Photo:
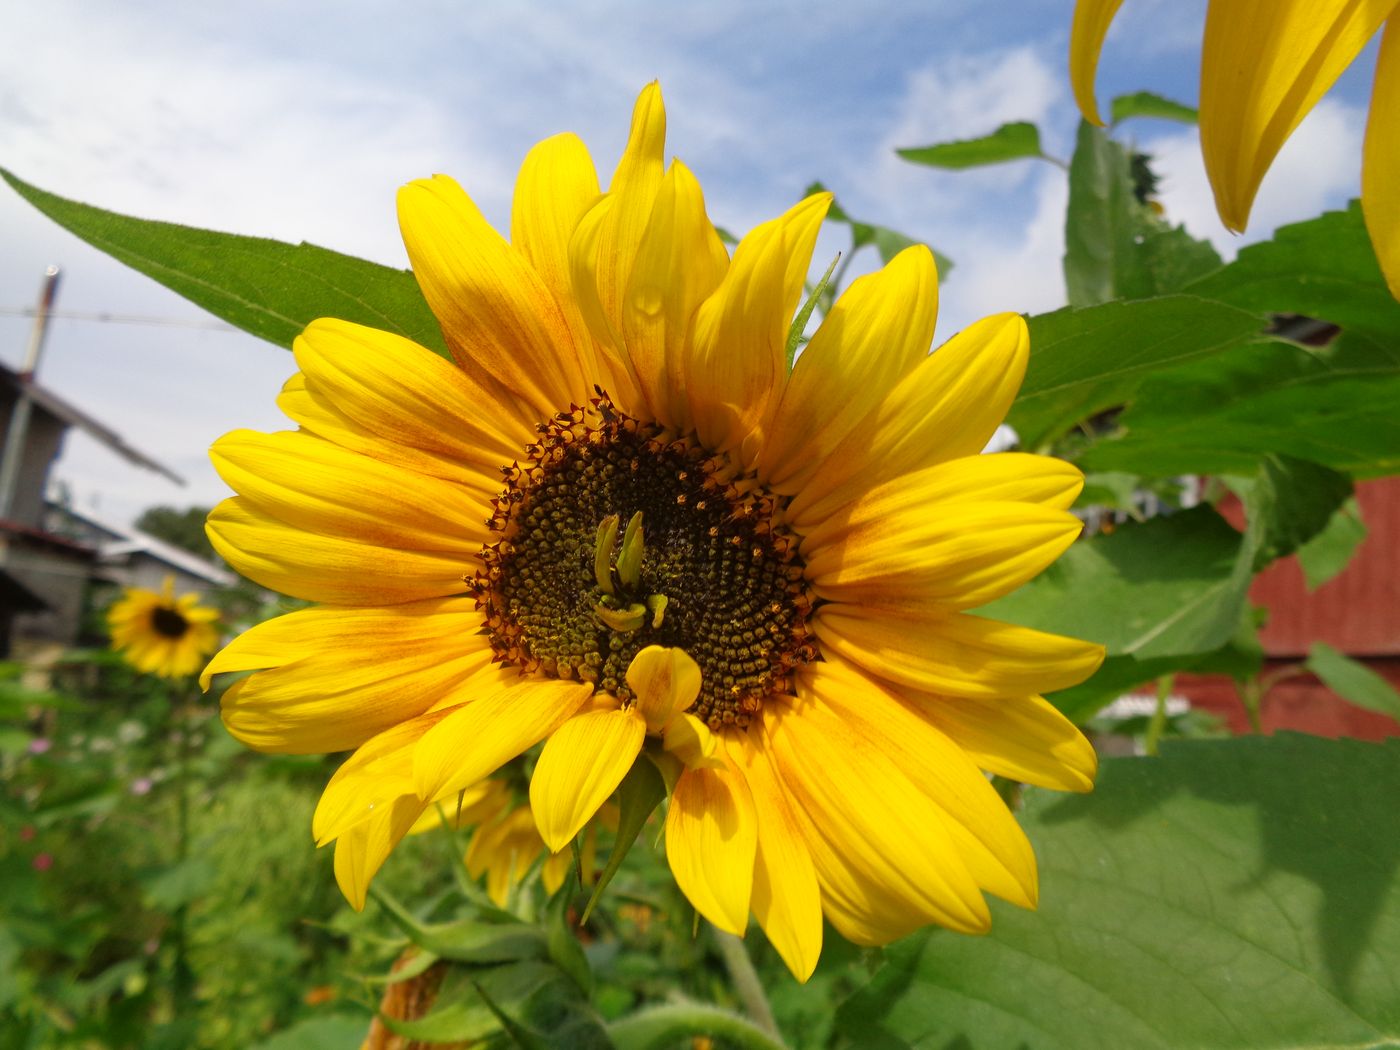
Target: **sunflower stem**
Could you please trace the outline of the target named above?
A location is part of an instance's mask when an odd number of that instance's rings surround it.
[[[712,1005],[684,1001],[647,1008],[612,1023],[608,1028],[609,1038],[618,1050],[638,1050],[663,1045],[672,1045],[688,1036],[711,1036],[723,1040],[726,1045],[745,1050],[786,1050],[786,1045],[772,1034],[761,1029],[745,1018]]]
[[[712,939],[726,967],[735,991],[743,1005],[745,1012],[758,1027],[775,1037],[780,1033],[765,991],[743,941],[738,937],[711,925]]]
[[[1157,681],[1156,704],[1151,719],[1148,725],[1144,742],[1144,753],[1153,757],[1158,753],[1160,742],[1168,721],[1167,703],[1174,681],[1174,674],[1162,675]]]

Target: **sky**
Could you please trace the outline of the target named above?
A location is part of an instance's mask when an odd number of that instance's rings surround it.
[[[942,280],[938,343],[978,316],[1002,310],[1040,312],[1061,306],[1065,173],[1050,163],[1028,161],[965,172],[942,172],[901,161],[893,150],[985,134],[1010,119],[1037,122],[1047,152],[1067,159],[1077,124],[1065,68],[1071,0],[863,0],[862,4],[585,0],[373,3],[356,0],[191,4],[181,0],[133,0],[123,3],[0,0],[7,45],[0,61],[0,164],[41,188],[126,214],[297,242],[304,240],[399,267],[408,265],[396,228],[394,194],[403,182],[440,171],[455,176],[499,229],[507,230],[512,181],[531,144],[565,129],[583,136],[605,181],[624,142],[633,101],[643,84],[659,78],[668,108],[668,149],[699,176],[713,221],[738,234],[791,206],[813,180],[827,184],[850,214],[926,241],[957,264]],[[187,479],[185,487],[129,465],[84,435],[72,433],[53,474],[77,507],[124,524],[150,505],[210,505],[229,493],[208,465],[207,446],[229,429],[285,429],[273,399],[294,368],[290,353],[220,325],[198,308],[65,233],[0,183],[0,359],[14,368],[21,361],[42,272],[52,262],[64,271],[39,380]],[[1240,245],[1356,197],[1372,52],[1366,52],[1297,132],[1266,178],[1245,237],[1230,236],[1215,217],[1193,127],[1135,120],[1121,134],[1156,157],[1167,214],[1232,257]],[[1146,88],[1194,105],[1204,0],[1128,0],[1109,37],[1098,79],[1100,99]],[[818,241],[817,271],[846,245],[835,229]]]

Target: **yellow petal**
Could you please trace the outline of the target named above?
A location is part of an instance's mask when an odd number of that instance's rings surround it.
[[[422,813],[425,805],[414,796],[396,798],[370,819],[359,824],[337,840],[335,849],[334,870],[337,882],[347,900],[357,912],[364,909],[369,884],[392,850],[405,835]]]
[[[286,431],[270,434],[241,429],[222,436],[212,447],[209,455],[218,474],[249,505],[304,531],[351,539],[363,543],[417,550],[458,551],[464,564],[490,535],[485,523],[492,510],[487,500],[469,488],[391,466],[308,433]]]
[[[640,752],[646,728],[637,708],[619,708],[587,710],[573,716],[551,734],[530,777],[530,801],[540,835],[551,852],[562,851],[616,789]]]
[[[824,652],[837,653],[881,679],[924,691],[974,699],[1022,696],[1031,691],[1052,691],[1078,684],[1096,671],[1105,656],[1103,646],[988,619],[961,614],[900,613],[835,603],[822,606],[812,620]]]
[[[606,253],[616,224],[615,217],[620,205],[618,197],[608,195],[601,198],[579,221],[569,246],[570,275],[574,298],[593,338],[595,365],[599,372],[597,383],[613,402],[629,412],[641,412],[645,408],[620,331],[605,307],[599,292],[600,271],[616,261]]]
[[[1019,781],[1058,790],[1082,792],[1092,790],[1098,759],[1090,742],[1065,716],[1038,695],[984,701],[955,699],[912,693],[904,694],[918,710],[965,750],[982,769]]]
[[[816,967],[822,944],[822,916],[820,892],[815,867],[797,821],[764,752],[761,734],[755,724],[747,734],[730,744],[729,753],[735,756],[745,774],[753,799],[758,827],[758,840],[751,907],[768,938],[796,978],[804,983]]]
[[[457,182],[440,175],[402,187],[398,199],[400,224],[414,273],[456,359],[473,381],[484,389],[506,391],[525,403],[538,421],[583,400],[589,390],[567,323],[547,286],[522,255],[493,230]]]
[[[517,406],[494,398],[495,384],[484,386],[473,381],[461,368],[411,341],[378,330],[335,319],[314,320],[293,343],[293,352],[313,394],[329,403],[336,414],[383,442],[424,452],[452,463],[468,463],[498,479],[500,465],[517,457],[525,444],[535,441],[534,419],[522,420]]]
[[[428,805],[410,830],[408,835],[416,835],[440,830],[444,828],[455,829],[470,827],[495,818],[511,801],[509,789],[503,782],[493,778],[489,778],[467,788],[457,796]]]
[[[758,831],[753,801],[743,775],[731,769],[700,768],[683,771],[676,785],[666,822],[666,849],[669,865],[680,889],[698,912],[721,929],[742,937],[746,929],[753,883]]]
[[[377,608],[345,609],[323,606],[295,612],[257,624],[230,643],[205,668],[200,682],[206,689],[212,674],[253,670],[259,672],[232,685],[221,697],[221,716],[230,733],[249,748],[276,753],[325,753],[349,750],[391,726],[421,714],[486,665],[492,655],[484,637],[472,632],[479,619],[471,599],[455,598]]]
[[[720,286],[699,309],[690,346],[683,367],[691,417],[703,445],[713,450],[738,452],[752,431],[762,426],[774,405],[786,372],[785,349],[788,330],[798,304],[818,232],[832,199],[828,192],[806,198],[782,216],[757,227],[742,240]]]
[[[285,594],[312,601],[346,605],[381,605],[460,594],[464,591],[463,574],[473,567],[466,554],[401,549],[304,532],[236,497],[221,502],[210,514],[205,530],[215,550],[239,572],[258,583]]]
[[[664,729],[664,750],[677,758],[685,767],[694,768],[708,767],[723,768],[725,762],[718,753],[719,745],[718,738],[711,732],[706,724],[688,713],[680,713],[669,721]]]
[[[912,511],[856,527],[840,540],[806,553],[806,575],[820,596],[829,600],[887,608],[926,608],[932,604],[958,610],[980,606],[1017,588],[1042,571],[1070,546],[1082,530],[1082,524],[1070,513],[1026,504],[988,502],[946,505],[938,516]]]
[[[477,828],[470,840],[464,861],[469,873],[476,878],[486,873],[488,894],[499,907],[508,906],[511,889],[524,877],[535,860],[545,850],[528,808],[522,807],[512,810],[495,823]]]
[[[586,145],[575,134],[560,134],[540,142],[528,152],[515,183],[511,227],[511,243],[524,255],[553,296],[570,330],[573,343],[583,354],[591,354],[591,336],[572,294],[569,264],[569,243],[581,218],[597,199],[600,191],[597,175]]]
[[[1383,32],[1373,87],[1363,154],[1362,185],[1362,205],[1366,223],[1374,248],[1392,295],[1400,300],[1400,122],[1395,115],[1400,114],[1400,18],[1393,17]]]
[[[817,724],[829,724],[832,718],[847,730],[851,744],[861,755],[878,756],[874,761],[892,766],[928,800],[922,805],[910,798],[911,812],[930,811],[941,820],[962,863],[981,888],[1022,907],[1034,907],[1037,895],[1037,874],[1033,851],[1021,828],[973,760],[917,710],[905,704],[856,669],[838,660],[809,665],[795,679],[798,695],[814,702],[803,716]]]
[[[482,675],[481,692],[424,735],[415,748],[413,764],[415,787],[421,799],[431,800],[447,796],[483,778],[554,731],[593,694],[592,684],[541,678],[526,678],[513,669],[501,668],[491,675]]]
[[[855,424],[881,402],[895,385],[927,356],[933,335],[938,303],[937,273],[933,255],[924,245],[904,249],[879,272],[858,278],[840,297],[798,358],[782,392],[781,399],[758,460],[757,471],[771,489],[784,493],[798,492]]]
[[[1389,0],[1212,0],[1207,11],[1201,69],[1200,132],[1203,156],[1221,219],[1230,230],[1244,231],[1259,184],[1286,139],[1398,6]]]
[[[639,651],[629,665],[625,677],[648,728],[653,733],[659,733],[675,714],[689,709],[697,697],[702,683],[699,665],[682,648],[651,645]]]
[[[856,527],[862,527],[895,514],[906,514],[922,507],[927,515],[941,513],[937,506],[944,503],[1002,501],[1033,503],[1065,511],[1072,506],[1083,486],[1083,475],[1074,465],[1051,457],[1015,452],[960,457],[898,478],[860,494],[856,499],[807,526],[802,539],[802,550],[811,551],[846,536]]]
[[[1123,0],[1078,0],[1074,13],[1070,39],[1069,62],[1070,79],[1077,104],[1086,121],[1100,126],[1104,124],[1096,103],[1095,84],[1097,67],[1105,36]]]
[[[983,932],[991,922],[987,906],[940,809],[887,758],[810,696],[789,706],[771,704],[764,718],[765,743],[812,854],[821,886],[824,911],[842,935],[863,944],[884,944],[932,922],[965,932]]]
[[[999,314],[978,321],[945,343],[894,387],[890,394],[867,414],[827,458],[789,507],[789,519],[800,532],[874,486],[936,464],[981,452],[1003,419],[1024,377],[1030,340],[1024,318],[1015,314]]]
[[[643,398],[657,422],[689,430],[688,409],[681,372],[684,348],[697,308],[721,283],[729,263],[728,255],[706,212],[701,187],[691,172],[680,161],[674,161],[661,183],[633,265],[621,311],[622,333]]]

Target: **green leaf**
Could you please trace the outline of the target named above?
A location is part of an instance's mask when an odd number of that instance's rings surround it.
[[[1041,864],[1040,910],[1028,913],[993,901],[991,934],[976,939],[935,931],[913,935],[886,950],[883,969],[838,1010],[838,1027],[855,1045],[1063,1050],[1162,1050],[1180,1047],[1233,1047],[1241,1050],[1379,1048],[1400,1043],[1400,999],[1394,991],[1400,969],[1400,810],[1400,740],[1378,745],[1283,734],[1205,742],[1167,742],[1159,759],[1105,759],[1093,794],[1069,797],[1028,788],[1021,818]]]
[[[840,258],[839,254],[833,260],[805,302],[799,310],[790,326],[785,349],[786,367],[791,368],[798,347],[803,338],[807,324],[818,302],[826,292],[837,264]]]
[[[1240,309],[1187,296],[1170,296],[1141,302],[1115,302],[1085,309],[1067,308],[1029,318],[1031,351],[1027,375],[1008,418],[1026,447],[1037,448],[1097,412],[1129,401],[1149,374],[1222,353],[1256,334],[1261,323],[1260,317]]]
[[[546,933],[538,927],[514,921],[488,922],[466,919],[443,923],[424,923],[414,917],[385,890],[376,883],[371,883],[370,894],[416,945],[442,959],[478,963],[490,963],[542,958],[547,955]]]
[[[234,326],[286,348],[308,323],[320,317],[336,317],[406,336],[444,356],[449,356],[436,321],[423,299],[412,274],[304,243],[297,245],[129,217],[52,195],[0,168],[0,175],[28,202],[76,236],[171,289]]]
[[[1141,207],[1135,199],[1127,152],[1101,129],[1081,119],[1069,173],[1069,199],[1066,218],[1066,249],[1064,271],[1069,304],[1076,307],[1092,306],[1117,298],[1120,284],[1147,285],[1145,276],[1134,271],[1142,265],[1133,237],[1135,233],[1134,210]]]
[[[1244,502],[1250,530],[1256,535],[1256,571],[1289,554],[1324,529],[1332,515],[1352,496],[1353,485],[1346,476],[1314,463],[1269,453],[1263,459],[1260,472],[1255,477],[1226,479]]]
[[[896,153],[903,159],[922,165],[955,170],[1002,163],[1019,159],[1043,157],[1038,128],[1030,122],[1014,122],[1003,124],[990,134],[977,138],[919,147],[897,149]]]
[[[619,822],[613,846],[579,924],[585,924],[607,885],[615,874],[651,814],[666,796],[666,786],[660,772],[645,753],[639,755],[618,788]]]
[[[865,246],[874,246],[882,262],[886,264],[902,251],[916,244],[924,243],[890,228],[853,219],[834,198],[827,214],[827,221],[848,225],[852,236],[852,254]],[[945,277],[954,267],[954,261],[931,247],[939,277]],[[820,181],[810,184],[805,191],[804,196],[828,190]]]
[[[249,1050],[342,1050],[346,1047],[359,1045],[365,1038],[371,1023],[370,1017],[331,1016],[303,1020],[255,1045]]]
[[[1356,550],[1367,535],[1367,529],[1361,518],[1359,504],[1352,498],[1338,508],[1322,531],[1300,546],[1297,552],[1298,560],[1304,574],[1307,588],[1312,592],[1338,575],[1347,567]]]
[[[1111,120],[1114,125],[1126,120],[1139,117],[1164,119],[1190,124],[1198,123],[1198,110],[1150,92],[1143,91],[1116,97],[1111,102]]]
[[[569,912],[575,889],[575,881],[571,876],[549,902],[545,919],[548,955],[558,968],[575,982],[584,996],[590,996],[593,984],[593,974],[584,950],[569,919]]]
[[[1322,642],[1315,642],[1310,649],[1306,667],[1342,698],[1355,705],[1400,720],[1400,693],[1383,677],[1366,666]]]

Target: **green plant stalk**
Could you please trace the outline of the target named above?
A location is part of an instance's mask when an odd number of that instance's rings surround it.
[[[176,781],[177,805],[176,865],[183,865],[188,857],[189,847],[190,729],[188,714],[190,705],[188,695],[183,693],[178,705],[172,705],[172,725],[179,728]],[[188,951],[188,902],[183,902],[178,907],[173,918],[173,934],[175,958],[172,979],[173,1010],[177,1017],[184,1014],[192,998],[194,987],[194,974],[189,962]]]
[[[762,984],[743,941],[735,936],[711,925],[712,939],[726,967],[735,991],[743,1005],[745,1012],[758,1027],[775,1036],[779,1036],[779,1030]]]
[[[609,1025],[608,1034],[616,1050],[644,1050],[672,1046],[685,1037],[712,1036],[739,1050],[787,1050],[786,1044],[739,1015],[708,1004],[679,1002],[644,1009]]]
[[[1148,726],[1144,743],[1144,750],[1147,755],[1154,756],[1158,754],[1161,738],[1167,724],[1167,703],[1174,681],[1174,674],[1162,675],[1157,681],[1156,702],[1153,714]]]

